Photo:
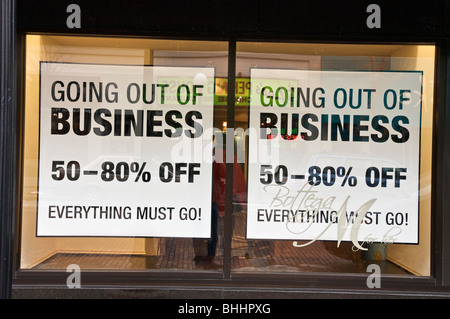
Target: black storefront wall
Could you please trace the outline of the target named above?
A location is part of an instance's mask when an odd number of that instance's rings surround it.
[[[390,292],[395,295],[423,295],[428,296],[445,295],[450,289],[450,201],[448,194],[450,183],[450,76],[450,21],[450,3],[446,1],[362,1],[358,0],[340,1],[267,1],[263,0],[235,1],[195,1],[95,0],[60,0],[1,0],[1,75],[0,144],[1,150],[0,183],[0,297],[10,298],[14,281],[18,290],[17,297],[27,295],[20,283],[37,284],[31,290],[39,288],[42,283],[51,284],[65,282],[66,273],[52,273],[28,278],[18,275],[14,266],[15,237],[18,229],[17,213],[20,185],[19,179],[23,64],[23,42],[25,33],[73,35],[151,37],[187,39],[222,40],[230,42],[229,83],[233,83],[236,42],[240,40],[270,41],[360,43],[431,43],[437,45],[436,76],[433,184],[432,257],[432,278],[413,280],[385,279],[383,291],[374,292],[381,295]],[[224,281],[211,276],[208,283],[196,280],[196,284],[188,279],[183,283],[183,278],[169,279],[154,277],[150,279],[135,275],[136,282],[152,280],[160,287],[176,287],[184,283],[188,293],[197,292],[197,296],[215,296],[197,288],[211,285],[219,296],[227,296],[223,291],[228,291],[230,296],[243,296],[235,293],[262,283],[268,287],[283,286],[284,281],[278,278],[234,276],[232,281],[229,267],[224,267]],[[330,289],[328,295],[333,295],[332,291],[346,292],[343,287],[352,290],[347,277],[331,275],[324,278],[307,274],[298,277],[296,284],[290,285],[289,296],[300,296],[311,293],[314,288]],[[368,15],[367,8],[370,3],[377,3],[381,9],[381,28],[368,28],[366,22]],[[81,7],[81,27],[70,29],[66,23],[68,15],[67,8],[73,2]],[[94,285],[102,286],[106,283],[94,273],[87,275]],[[111,274],[112,281],[124,285],[130,285],[127,278]],[[234,104],[229,102],[228,111],[229,127],[233,127]],[[231,183],[227,183],[226,198],[230,199],[232,195]],[[232,165],[227,167],[227,179],[232,180]],[[52,292],[54,297],[63,296],[68,290],[58,293],[56,289]],[[88,292],[75,292],[71,291],[81,297],[89,296]],[[365,277],[351,278],[356,282],[365,281]],[[234,89],[228,89],[231,95],[228,100],[233,101]],[[168,291],[164,296],[181,296]],[[295,290],[296,285],[302,289]],[[267,297],[268,288],[264,292]]]
[[[228,39],[233,36],[245,39],[308,39],[316,41],[356,40],[367,41],[398,39],[416,41],[425,41],[444,36],[448,29],[447,15],[449,8],[446,0],[422,1],[397,1],[394,5],[389,1],[358,1],[354,0],[338,1],[278,1],[274,0],[264,1],[259,0],[239,1],[192,1],[186,2],[177,0],[159,1],[147,1],[133,0],[127,1],[109,0],[90,1],[86,0],[72,1],[68,0],[60,1],[44,0],[38,1],[18,0],[18,30],[28,32],[38,32],[123,35],[132,36],[166,36]],[[82,11],[81,28],[68,29],[66,22],[68,15],[67,8],[70,3],[77,3]],[[368,28],[366,21],[369,15],[367,7],[372,3],[379,4],[381,15],[381,28]]]
[[[1,39],[0,46],[0,145],[1,150],[0,161],[0,232],[0,298],[7,298],[11,297],[12,271],[13,244],[14,238],[13,223],[15,207],[15,198],[17,183],[16,185],[15,174],[17,168],[16,140],[18,129],[16,99],[16,72],[15,68],[16,38],[16,21],[15,17],[16,7],[15,1],[1,1],[0,8]]]

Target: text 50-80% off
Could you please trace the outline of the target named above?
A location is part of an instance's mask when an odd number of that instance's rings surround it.
[[[300,180],[307,179],[308,184],[315,186],[321,185],[330,186],[337,184],[344,188],[344,186],[355,187],[358,183],[357,177],[351,174],[353,167],[346,168],[342,166],[337,167],[327,166],[322,168],[318,166],[310,166],[308,170],[308,174],[303,175],[295,174],[289,174],[287,166],[279,165],[273,168],[271,165],[261,165],[260,170],[260,182],[265,185],[275,183],[279,185],[283,185],[290,179]],[[386,187],[393,186],[397,188],[401,186],[402,181],[406,180],[407,176],[407,168],[391,167],[368,167],[365,172],[365,175],[363,179],[368,187]]]
[[[65,179],[72,181],[76,181],[82,176],[95,176],[100,175],[101,180],[107,182],[113,181],[126,182],[131,178],[135,182],[141,181],[146,183],[152,181],[152,175],[150,171],[146,170],[146,162],[133,162],[129,163],[125,162],[118,162],[116,163],[109,161],[102,162],[100,170],[81,169],[81,164],[77,161],[70,161],[66,163],[65,161],[52,161],[52,178],[57,181],[61,181]],[[164,162],[159,165],[159,179],[165,183],[173,182],[177,183],[184,182],[193,183],[196,175],[200,175],[201,163],[176,163]]]

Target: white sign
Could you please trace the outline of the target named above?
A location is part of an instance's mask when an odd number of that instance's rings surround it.
[[[422,72],[399,72],[311,71],[268,69],[251,69],[251,100],[250,111],[247,238],[260,239],[271,239],[351,241],[360,249],[363,242],[418,243],[419,185]]]
[[[215,68],[173,67],[156,67],[77,64],[41,62],[40,79],[40,132],[37,236],[124,236],[147,237],[187,237],[210,238],[211,216],[213,135],[209,129],[213,127],[214,84]]]

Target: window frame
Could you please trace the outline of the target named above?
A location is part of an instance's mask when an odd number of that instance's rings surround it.
[[[276,273],[264,274],[260,273],[256,274],[233,272],[231,266],[232,217],[233,175],[233,163],[226,163],[226,175],[227,181],[225,190],[224,257],[223,272],[183,271],[177,271],[177,276],[174,280],[172,273],[163,270],[143,272],[106,270],[98,271],[93,270],[87,271],[83,270],[83,284],[91,287],[107,285],[115,286],[119,283],[127,283],[127,285],[165,285],[202,283],[213,282],[217,285],[223,285],[229,281],[240,286],[254,285],[265,286],[301,287],[306,283],[315,287],[335,287],[351,289],[359,289],[366,286],[367,274],[321,273],[302,273],[288,274]],[[64,284],[68,274],[64,271],[46,270],[18,269],[18,262],[16,258],[15,285],[38,285],[42,283]],[[233,129],[235,128],[234,120],[235,116],[235,96],[234,83],[236,79],[235,73],[236,61],[236,41],[229,40],[228,64],[227,131],[226,137],[227,141],[234,141]],[[435,285],[437,281],[436,276],[382,275],[383,287],[395,286],[408,287],[416,285],[422,286]],[[18,245],[17,256],[20,256],[20,245]],[[432,260],[431,265],[435,264],[431,255]],[[353,279],[349,282],[349,277]],[[433,193],[433,197],[437,196]]]
[[[265,288],[274,291],[280,289],[303,293],[318,293],[317,289],[325,289],[328,294],[355,291],[361,294],[417,294],[432,295],[437,293],[450,291],[450,232],[446,231],[450,228],[450,200],[448,193],[450,182],[450,168],[447,164],[450,160],[450,69],[450,41],[448,37],[431,36],[405,37],[386,34],[372,38],[367,36],[344,35],[337,39],[324,31],[321,38],[319,33],[314,35],[286,35],[279,33],[260,34],[256,32],[239,36],[229,30],[224,34],[217,31],[203,34],[184,32],[141,32],[136,29],[120,32],[102,29],[98,31],[84,30],[80,33],[65,29],[65,26],[43,26],[36,23],[31,16],[38,13],[33,12],[23,13],[27,10],[22,9],[14,45],[15,72],[5,76],[16,85],[15,92],[15,108],[9,118],[14,119],[8,132],[8,139],[2,142],[3,149],[13,151],[14,162],[11,158],[2,164],[2,171],[9,170],[15,175],[13,181],[5,183],[8,189],[3,189],[1,194],[3,198],[13,193],[13,205],[1,206],[14,216],[14,250],[12,260],[12,287],[17,290],[29,288],[34,289],[43,287],[60,288],[66,287],[67,273],[63,271],[54,271],[22,270],[18,269],[18,259],[20,255],[20,229],[19,210],[21,199],[21,177],[20,164],[23,136],[25,35],[33,33],[44,35],[56,35],[105,36],[140,36],[182,40],[214,40],[229,41],[228,64],[228,87],[227,128],[234,129],[234,92],[236,53],[236,43],[241,41],[308,42],[320,38],[320,42],[350,44],[363,42],[373,44],[431,44],[436,46],[434,103],[432,187],[431,256],[431,276],[427,277],[382,275],[382,290],[375,291],[366,288],[367,274],[315,273],[287,274],[238,274],[231,271],[231,217],[232,182],[226,183],[225,196],[225,215],[224,248],[230,253],[224,254],[224,267],[222,273],[202,272],[177,272],[176,276],[167,272],[141,272],[87,271],[82,274],[82,288],[97,288],[108,287],[120,289],[135,287],[150,289],[163,286],[170,288],[182,287],[186,288],[199,287],[213,289],[231,290],[237,287],[244,289]],[[232,163],[226,163],[226,181],[232,181]],[[231,130],[227,130],[227,140],[232,139]],[[26,25],[27,17],[32,21]],[[3,230],[8,225],[1,225]]]

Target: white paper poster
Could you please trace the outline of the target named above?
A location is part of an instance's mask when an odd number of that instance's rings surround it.
[[[153,67],[41,62],[40,79],[40,128],[37,236],[124,236],[147,237],[185,237],[210,238],[211,212],[212,166],[213,135],[209,128],[213,128],[214,83],[214,68],[202,67]]]
[[[301,70],[252,69],[250,108],[247,237],[255,239],[271,239],[352,241],[358,248],[365,242],[418,243],[418,224],[422,72],[305,71]]]

